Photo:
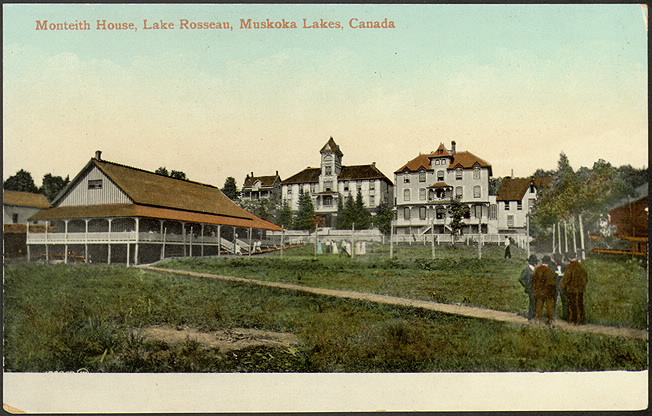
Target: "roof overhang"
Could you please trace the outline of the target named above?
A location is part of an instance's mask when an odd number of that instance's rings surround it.
[[[30,220],[76,219],[136,217],[201,223],[219,225],[228,225],[237,227],[256,228],[274,231],[282,231],[281,227],[255,216],[249,219],[202,213],[193,212],[134,204],[108,204],[106,205],[71,206],[64,206],[42,210],[32,216]]]

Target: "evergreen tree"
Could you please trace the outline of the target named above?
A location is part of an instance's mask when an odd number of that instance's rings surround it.
[[[159,167],[155,172],[157,174],[165,176],[170,176],[168,171],[167,168],[163,167]]]
[[[298,210],[295,217],[294,216],[293,227],[294,229],[303,230],[307,230],[313,228],[313,217],[315,216],[314,207],[312,200],[309,193],[303,192],[301,189],[299,196],[298,206]]]
[[[4,189],[9,190],[24,192],[38,193],[39,190],[36,186],[33,180],[31,173],[21,169],[15,175],[11,176],[5,181],[3,185]]]
[[[42,185],[40,191],[50,202],[67,186],[70,181],[69,176],[64,179],[60,176],[54,176],[48,173],[43,176]]]
[[[175,170],[172,170],[170,173],[170,177],[178,179],[187,180],[186,174],[184,172]]]
[[[338,198],[337,214],[335,228],[338,229],[343,229],[342,225],[344,220],[344,209],[343,205],[342,198]]]
[[[353,220],[356,229],[368,229],[371,224],[371,215],[367,209],[365,208],[361,192],[362,191],[358,190],[355,201],[354,205],[353,216]]]
[[[337,229],[351,229],[355,219],[354,216],[355,207],[355,203],[352,196],[348,195],[346,198],[342,208],[342,212],[338,217]]]
[[[375,225],[384,235],[389,235],[391,231],[391,223],[394,217],[394,213],[391,206],[387,202],[383,201],[378,206],[376,210],[376,214],[373,220],[374,227]]]
[[[293,214],[291,208],[287,202],[284,202],[281,207],[277,214],[276,224],[282,227],[287,229],[292,227],[293,221]]]
[[[236,183],[235,178],[231,177],[227,177],[224,184],[224,187],[221,189],[224,194],[232,200],[236,200],[239,197],[240,193],[238,192]]]

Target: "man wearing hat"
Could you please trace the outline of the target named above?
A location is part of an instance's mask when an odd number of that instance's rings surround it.
[[[554,319],[554,310],[556,286],[556,281],[555,274],[548,266],[551,262],[551,258],[547,255],[542,258],[542,264],[537,267],[533,273],[532,282],[533,292],[536,299],[536,307],[535,316],[537,321],[540,321],[543,308],[545,303],[548,316],[547,323],[550,325]]]
[[[588,280],[588,275],[586,271],[579,262],[575,253],[570,253],[570,262],[565,271],[561,286],[566,290],[568,298],[569,314],[569,322],[575,324],[583,324],[585,319],[584,310],[584,305],[583,301],[585,288]]]
[[[528,263],[522,272],[519,281],[523,287],[529,299],[529,305],[527,317],[528,320],[531,320],[535,318],[535,310],[536,300],[533,293],[532,282],[533,273],[538,262],[538,258],[533,254],[528,259]]]

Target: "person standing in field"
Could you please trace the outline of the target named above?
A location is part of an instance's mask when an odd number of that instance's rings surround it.
[[[528,296],[529,300],[529,304],[527,318],[529,320],[533,320],[535,317],[535,310],[536,300],[533,293],[532,282],[533,273],[538,263],[538,259],[535,255],[531,255],[528,259],[528,263],[522,272],[519,279],[519,283],[523,286],[525,291]]]
[[[507,258],[511,258],[511,253],[510,246],[511,242],[509,237],[507,236],[505,239],[505,252],[504,257]]]
[[[579,262],[575,253],[570,253],[570,262],[565,271],[562,283],[562,287],[567,292],[569,311],[569,322],[575,324],[583,324],[585,320],[584,307],[584,302],[583,302],[586,285],[588,281],[588,274]]]
[[[547,324],[552,324],[554,317],[555,298],[556,286],[556,274],[548,267],[551,262],[551,258],[547,255],[542,258],[542,264],[537,267],[533,273],[532,282],[533,292],[536,299],[536,306],[535,317],[537,321],[541,320],[542,311],[545,304],[548,317]]]

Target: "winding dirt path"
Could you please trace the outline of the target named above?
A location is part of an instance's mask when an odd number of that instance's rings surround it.
[[[461,305],[447,304],[376,294],[343,290],[316,288],[289,283],[264,281],[253,279],[219,275],[181,270],[169,269],[145,265],[136,267],[147,270],[175,274],[218,279],[227,281],[240,282],[309,293],[320,295],[367,301],[391,305],[406,306],[469,317],[546,328],[548,327],[540,323],[530,322],[526,318],[514,313]],[[577,333],[589,333],[630,338],[648,340],[648,330],[596,325],[591,324],[576,326],[563,321],[556,321],[552,328]]]

